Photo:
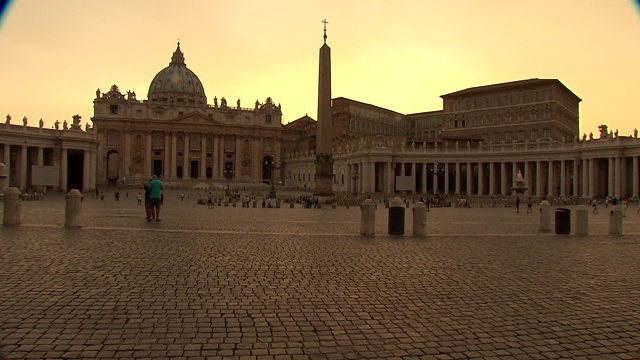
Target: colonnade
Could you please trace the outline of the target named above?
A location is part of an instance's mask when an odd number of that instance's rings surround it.
[[[271,172],[264,170],[266,158],[271,162],[279,163],[281,144],[274,138],[249,135],[216,134],[200,132],[187,132],[159,131],[146,133],[105,131],[99,150],[100,166],[98,170],[98,178],[102,180],[109,177],[118,178],[129,176],[148,178],[155,174],[166,180],[177,179],[222,180],[227,174],[235,179],[271,179]],[[118,154],[118,162],[115,168],[110,168],[110,157],[114,154]],[[109,132],[124,136],[116,141],[109,141]],[[270,155],[276,155],[273,160]],[[277,171],[274,175],[279,178]]]
[[[83,191],[95,188],[96,173],[95,168],[96,164],[95,151],[72,147],[67,147],[63,142],[61,146],[45,146],[17,144],[13,144],[5,140],[2,146],[2,161],[5,166],[5,172],[6,178],[2,185],[2,191],[10,187],[16,187],[24,191],[36,189],[41,190],[43,185],[49,186],[49,190],[68,190],[73,187]],[[52,169],[34,173],[33,166],[44,167],[49,167]]]
[[[525,193],[529,196],[592,197],[596,196],[637,197],[640,193],[640,156],[610,156],[602,157],[516,161],[468,160],[455,159],[438,161],[386,161],[382,159],[362,160],[357,158],[343,163],[338,163],[335,170],[336,176],[334,183],[336,191],[367,193],[381,192],[390,193],[399,190],[415,193],[470,195],[511,195],[515,180],[519,172],[526,185]]]

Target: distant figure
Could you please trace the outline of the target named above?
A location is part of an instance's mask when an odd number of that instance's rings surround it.
[[[592,198],[592,205],[593,209],[592,210],[592,214],[598,214],[597,208],[598,202],[598,200],[594,198],[593,200]]]
[[[532,213],[532,198],[530,197],[528,197],[527,204],[527,213]]]
[[[184,201],[184,193],[181,193],[181,201]]]
[[[213,199],[212,192],[209,192],[207,198],[207,205],[209,209],[213,209]]]
[[[137,196],[137,205],[140,205],[138,206],[142,205],[142,194],[139,192]]]
[[[516,206],[516,213],[520,213],[519,212],[520,199],[518,195],[516,195],[515,208]]]

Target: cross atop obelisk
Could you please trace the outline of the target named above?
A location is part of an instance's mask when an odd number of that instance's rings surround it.
[[[326,25],[329,23],[325,20],[327,19],[323,19],[322,23],[324,24],[324,34],[323,39],[324,37],[324,42],[326,45],[327,35],[326,30],[327,32]]]

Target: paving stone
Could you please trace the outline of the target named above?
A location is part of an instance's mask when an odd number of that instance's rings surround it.
[[[252,209],[218,207],[205,211],[196,205],[169,201],[163,210],[163,223],[147,223],[134,199],[106,202],[84,199],[87,227],[70,230],[62,228],[64,202],[53,193],[44,201],[24,202],[23,226],[2,228],[0,236],[0,348],[8,359],[33,358],[236,358],[241,359],[414,358],[610,358],[629,359],[640,358],[640,271],[638,267],[640,218],[625,217],[625,236],[609,236],[606,219],[590,219],[590,237],[580,238],[537,233],[537,217],[514,213],[509,209],[431,209],[426,238],[387,236],[385,209],[377,209],[376,237],[359,236],[359,209]]]

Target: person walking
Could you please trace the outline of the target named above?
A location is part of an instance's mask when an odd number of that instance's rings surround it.
[[[162,182],[158,179],[157,175],[153,175],[151,180],[148,185],[149,189],[149,202],[152,214],[155,215],[156,223],[161,221],[159,217],[160,211],[162,205],[163,191],[163,186]],[[147,220],[150,221],[150,219]]]
[[[527,213],[532,213],[532,198],[530,197],[528,197],[527,204]]]
[[[520,199],[518,195],[516,195],[515,205],[516,209],[516,213],[520,213],[519,212]]]

